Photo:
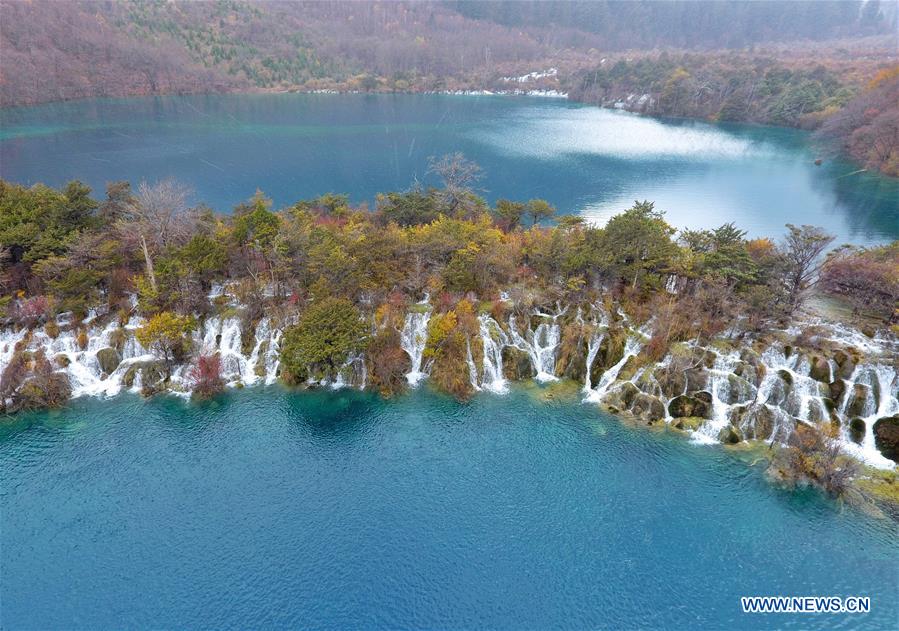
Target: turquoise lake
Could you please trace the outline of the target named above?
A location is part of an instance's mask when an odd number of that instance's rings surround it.
[[[450,96],[269,94],[166,97],[82,101],[0,110],[0,176],[24,184],[39,182],[57,186],[78,177],[101,194],[108,181],[176,178],[194,189],[196,199],[224,212],[261,189],[280,206],[330,191],[348,193],[353,202],[372,202],[378,192],[407,189],[415,182],[434,183],[427,175],[427,158],[459,150],[484,168],[483,194],[489,199],[545,197],[565,213],[579,213],[600,223],[640,199],[653,200],[675,227],[709,227],[733,220],[753,236],[781,236],[786,223],[822,225],[838,237],[838,242],[877,243],[899,238],[899,182],[859,171],[858,165],[832,157],[801,131],[768,127],[657,120],[547,98]],[[822,167],[813,165],[818,156],[826,157]]]
[[[0,423],[0,466],[2,522],[1,626],[5,629],[94,628],[611,628],[894,628],[899,612],[899,535],[895,522],[868,517],[809,490],[790,492],[771,486],[760,467],[720,446],[697,446],[681,436],[629,427],[588,404],[537,399],[534,389],[517,388],[505,396],[479,396],[463,405],[422,388],[391,402],[353,391],[299,393],[271,387],[232,391],[211,403],[195,404],[168,397],[145,400],[127,394],[110,401],[79,399],[58,413],[23,416]],[[871,613],[860,615],[751,615],[740,613],[740,595],[862,595],[871,597]]]

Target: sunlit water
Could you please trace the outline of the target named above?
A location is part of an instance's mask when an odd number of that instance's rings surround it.
[[[196,404],[170,398],[79,399],[60,413],[23,416],[0,423],[1,628],[330,628],[717,628],[800,627],[895,628],[899,534],[893,521],[872,519],[809,491],[789,492],[770,486],[761,472],[720,446],[698,446],[679,436],[627,427],[589,404],[541,402],[520,387],[503,397],[484,394],[465,406],[422,389],[392,402],[354,392],[295,393],[274,387],[233,391],[212,403]],[[870,595],[873,611],[865,616],[751,616],[740,613],[740,595]]]
[[[406,189],[416,181],[435,183],[427,174],[427,157],[460,150],[481,165],[487,175],[482,185],[487,199],[544,197],[565,213],[580,213],[600,223],[640,199],[654,200],[676,227],[710,227],[732,220],[755,236],[783,234],[785,222],[823,225],[842,241],[866,243],[899,239],[899,184],[894,180],[858,171],[859,165],[830,157],[802,131],[765,127],[657,120],[570,103],[557,99],[453,96],[280,94],[171,97],[87,101],[0,110],[0,172],[3,178],[29,184],[40,181],[56,186],[77,177],[101,191],[107,181],[177,178],[194,187],[196,199],[224,211],[261,189],[280,206],[329,191],[349,193],[354,202],[373,201],[377,192]],[[813,165],[818,156],[826,156],[822,167]]]

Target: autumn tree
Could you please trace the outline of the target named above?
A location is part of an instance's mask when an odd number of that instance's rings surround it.
[[[816,283],[822,264],[822,255],[834,238],[821,228],[805,225],[798,227],[792,224],[786,224],[789,232],[781,248],[783,262],[782,279],[787,295],[787,312],[791,315],[800,307],[804,299],[806,291]]]
[[[365,350],[366,326],[357,308],[346,298],[329,297],[311,304],[302,314],[297,325],[285,329],[281,345],[282,371],[289,380],[295,383],[301,383],[311,378],[316,380],[333,379],[347,360],[351,352]]]

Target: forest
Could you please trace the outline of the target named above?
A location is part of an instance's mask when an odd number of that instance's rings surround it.
[[[93,97],[261,90],[312,89],[422,91],[489,88],[501,78],[556,67],[565,78],[593,65],[611,53],[627,51],[633,56],[657,50],[706,51],[827,40],[825,60],[833,57],[835,40],[861,41],[881,52],[895,52],[896,11],[894,3],[834,1],[807,3],[703,2],[518,2],[511,4],[480,2],[252,2],[241,0],[206,2],[156,2],[83,0],[68,2],[2,0],[0,4],[0,44],[5,62],[0,75],[0,106]]]

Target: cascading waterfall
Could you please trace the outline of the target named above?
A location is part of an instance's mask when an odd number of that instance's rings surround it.
[[[158,357],[142,346],[134,333],[145,322],[140,318],[133,318],[122,328],[115,322],[87,331],[87,344],[81,349],[76,329],[61,331],[54,339],[39,329],[33,331],[24,350],[35,353],[41,350],[58,371],[66,376],[72,389],[72,397],[91,396],[113,396],[125,389],[139,391],[142,386],[142,371],[131,371],[134,366],[158,362]],[[229,386],[255,384],[261,379],[268,385],[276,381],[279,365],[279,343],[282,331],[272,328],[269,319],[261,320],[255,332],[255,345],[248,357],[242,353],[240,324],[238,318],[209,318],[194,335],[194,344],[199,354],[208,355],[218,354],[221,360],[222,377]],[[18,332],[4,331],[0,336],[0,372],[10,363],[16,344],[25,338],[25,330]],[[186,391],[189,387],[189,365],[180,365],[173,369],[169,382],[176,387],[173,392]],[[107,374],[104,370],[99,356],[102,352],[114,357],[114,368]]]
[[[542,322],[533,330],[529,327],[523,336],[517,329],[514,315],[510,317],[509,325],[510,335],[510,345],[528,354],[536,374],[534,379],[543,382],[558,380],[554,373],[556,352],[561,340],[561,328],[556,320],[564,311],[554,315],[547,314],[537,311],[534,315],[543,318],[549,318],[551,322]]]
[[[508,385],[503,373],[503,364],[502,353],[503,347],[509,345],[509,338],[496,321],[487,314],[482,314],[479,318],[479,331],[483,348],[483,358],[481,387],[490,391],[501,394],[508,391]]]
[[[605,337],[604,332],[598,332],[591,336],[588,342],[586,361],[585,380],[583,389],[585,393],[590,393],[592,389],[591,382],[591,369]]]
[[[585,398],[585,401],[600,402],[609,391],[616,380],[620,372],[629,359],[637,354],[642,346],[641,341],[637,336],[631,336],[626,340],[623,356],[618,362],[603,373],[597,386],[589,392]]]
[[[427,329],[431,314],[431,309],[423,312],[410,312],[406,316],[401,334],[401,347],[411,359],[411,369],[405,376],[410,386],[414,387],[428,375],[423,369],[423,359],[427,338]]]
[[[711,418],[702,424],[693,435],[696,440],[702,442],[717,442],[720,431],[729,424],[729,412],[731,408],[731,386],[730,379],[733,371],[740,359],[738,353],[717,354],[712,367],[708,369],[709,383],[709,388],[711,392]]]
[[[873,428],[874,423],[880,418],[899,415],[899,374],[890,366],[879,364],[864,364],[858,366],[846,383],[845,392],[839,408],[839,416],[841,420],[841,437],[846,451],[867,463],[882,468],[891,468],[895,464],[882,455],[876,446]],[[849,413],[851,407],[856,407],[855,392],[857,384],[864,387],[864,399],[857,407],[858,417],[865,423],[865,432],[860,442],[856,442],[851,435]]]

